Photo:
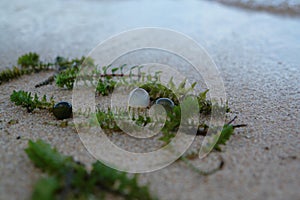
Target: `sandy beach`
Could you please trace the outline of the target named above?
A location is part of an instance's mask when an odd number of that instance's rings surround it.
[[[300,39],[300,18],[297,14],[291,16],[262,10],[258,11],[225,5],[217,2],[192,0],[182,2],[174,1],[106,1],[88,0],[72,1],[64,0],[44,1],[32,0],[28,1],[4,0],[0,2],[0,28],[1,32],[0,43],[0,70],[17,65],[17,58],[24,53],[33,52],[40,54],[42,60],[51,61],[58,55],[72,58],[88,54],[98,43],[119,32],[138,27],[160,27],[172,29],[188,35],[204,47],[217,65],[223,79],[232,116],[238,115],[237,123],[249,124],[246,128],[238,129],[224,147],[222,152],[213,152],[206,162],[215,165],[215,155],[221,155],[225,163],[223,169],[209,176],[202,176],[189,169],[183,162],[176,162],[165,168],[154,172],[141,174],[139,178],[141,183],[149,183],[151,191],[161,199],[195,200],[202,199],[299,199],[300,171],[300,111]],[[0,199],[30,199],[33,185],[44,174],[33,165],[23,150],[27,147],[27,139],[35,140],[40,138],[48,142],[66,155],[71,155],[88,166],[95,161],[83,145],[73,126],[61,127],[57,125],[58,121],[47,111],[39,110],[29,113],[24,109],[13,104],[9,98],[13,90],[22,90],[35,92],[41,95],[54,96],[55,101],[72,101],[72,91],[58,88],[54,84],[38,88],[33,87],[54,72],[43,72],[37,74],[27,75],[0,86]],[[211,167],[194,159],[193,163],[203,168]],[[68,119],[70,125],[73,119]]]

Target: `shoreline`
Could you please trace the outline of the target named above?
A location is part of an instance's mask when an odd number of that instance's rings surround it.
[[[227,6],[244,9],[245,10],[255,12],[266,12],[272,14],[281,16],[286,17],[296,17],[296,18],[300,17],[300,4],[295,7],[290,6],[286,3],[282,3],[278,6],[279,5],[274,5],[270,4],[270,5],[256,3],[254,2],[243,2],[239,0],[230,0],[232,1],[224,0],[214,0],[214,1],[222,4]]]

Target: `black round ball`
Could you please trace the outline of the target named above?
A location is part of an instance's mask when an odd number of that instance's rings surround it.
[[[62,101],[63,102],[59,102],[54,105],[53,109],[53,113],[56,118],[60,120],[70,118],[72,115],[72,105],[70,103]]]

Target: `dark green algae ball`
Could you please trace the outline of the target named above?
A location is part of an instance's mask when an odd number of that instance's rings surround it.
[[[59,102],[54,105],[53,109],[53,113],[56,118],[60,120],[70,118],[72,115],[72,105],[70,103],[62,101],[63,102]]]

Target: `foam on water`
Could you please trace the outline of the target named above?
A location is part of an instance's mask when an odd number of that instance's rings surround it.
[[[247,0],[214,0],[228,5],[240,7],[253,10],[257,10],[270,12],[279,14],[300,16],[300,1],[298,0]]]

